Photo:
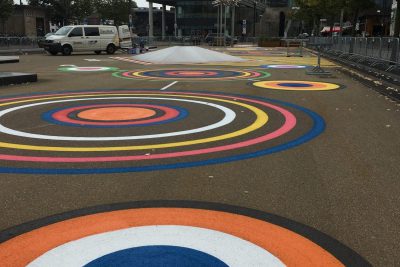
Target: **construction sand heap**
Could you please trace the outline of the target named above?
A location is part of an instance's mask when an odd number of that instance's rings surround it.
[[[242,62],[247,60],[238,57],[229,55],[222,53],[199,47],[195,46],[176,46],[162,49],[152,52],[147,53],[140,55],[134,56],[133,59],[141,61],[159,64],[171,64],[194,63],[199,63],[222,62]]]

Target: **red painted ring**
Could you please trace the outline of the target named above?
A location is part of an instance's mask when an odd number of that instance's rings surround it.
[[[141,104],[100,104],[96,105],[90,105],[74,107],[61,110],[56,112],[52,114],[52,118],[58,121],[66,123],[70,123],[84,125],[112,126],[119,125],[130,125],[143,124],[154,123],[175,118],[175,117],[179,116],[179,112],[175,109],[164,106],[153,105]],[[164,115],[155,118],[144,120],[120,121],[116,122],[92,121],[73,119],[67,116],[71,113],[79,110],[104,107],[122,107],[126,107],[124,106],[142,107],[160,110],[164,112]]]

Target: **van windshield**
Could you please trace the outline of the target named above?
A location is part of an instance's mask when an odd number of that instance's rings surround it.
[[[63,27],[59,29],[55,34],[56,35],[64,36],[68,34],[68,32],[74,27]]]

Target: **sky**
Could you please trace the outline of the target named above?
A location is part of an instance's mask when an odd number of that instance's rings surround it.
[[[133,0],[137,3],[138,7],[148,7],[148,2],[145,0]],[[153,4],[154,7],[159,6],[161,5]]]
[[[148,7],[148,2],[145,0],[133,0],[137,3],[138,7]],[[19,0],[14,0],[15,5],[16,4],[19,4]],[[158,7],[161,5],[153,4],[154,7]],[[25,0],[21,1],[25,4],[28,2]]]

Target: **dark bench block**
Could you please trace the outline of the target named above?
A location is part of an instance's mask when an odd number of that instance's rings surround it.
[[[0,64],[11,63],[18,63],[19,61],[19,57],[17,56],[0,56]]]
[[[37,74],[29,73],[9,72],[0,72],[0,86],[8,85],[13,84],[18,84],[30,82],[36,82],[37,80]]]

